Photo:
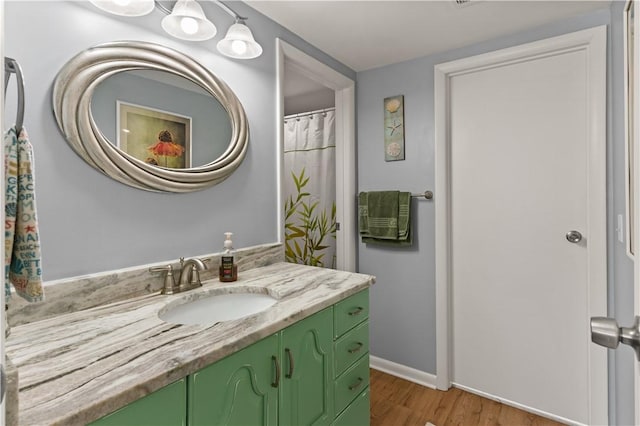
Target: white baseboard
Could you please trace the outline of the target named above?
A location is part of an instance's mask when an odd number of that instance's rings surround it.
[[[370,356],[370,367],[372,368],[392,375],[436,390],[436,376],[407,366],[390,361],[371,355]]]

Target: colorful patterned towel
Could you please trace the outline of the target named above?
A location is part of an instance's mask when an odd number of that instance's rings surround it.
[[[40,246],[36,212],[33,167],[33,149],[23,128],[18,138],[16,131],[13,127],[5,136],[5,250],[5,292],[8,300],[11,294],[9,283],[13,284],[17,294],[30,302],[38,302],[44,299],[42,283],[42,276]]]

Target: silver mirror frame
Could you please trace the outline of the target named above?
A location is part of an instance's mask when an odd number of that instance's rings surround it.
[[[248,120],[241,103],[229,87],[203,66],[191,58],[170,48],[148,42],[119,41],[99,45],[83,51],[67,62],[57,75],[53,88],[53,110],[58,125],[72,149],[91,166],[108,176],[124,184],[144,190],[160,192],[189,192],[201,190],[219,183],[225,179],[240,165],[247,151],[249,136]],[[171,169],[150,165],[123,152],[107,139],[97,126],[91,112],[91,102],[96,86],[109,77],[122,71],[148,69],[168,72],[185,78],[200,86],[220,102],[229,115],[232,130],[230,144],[221,156],[209,164],[187,169]]]

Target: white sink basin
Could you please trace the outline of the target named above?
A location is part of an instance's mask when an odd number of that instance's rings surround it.
[[[277,300],[269,295],[261,293],[241,293],[221,294],[213,294],[184,303],[175,305],[170,305],[159,312],[158,317],[165,322],[176,324],[193,325],[208,325],[241,318],[262,312],[275,304]]]

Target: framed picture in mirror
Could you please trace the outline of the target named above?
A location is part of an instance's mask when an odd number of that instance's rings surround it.
[[[167,168],[182,169],[191,167],[191,137],[192,121],[191,117],[186,116],[145,106],[133,104],[117,100],[117,145],[120,150],[148,164]]]

